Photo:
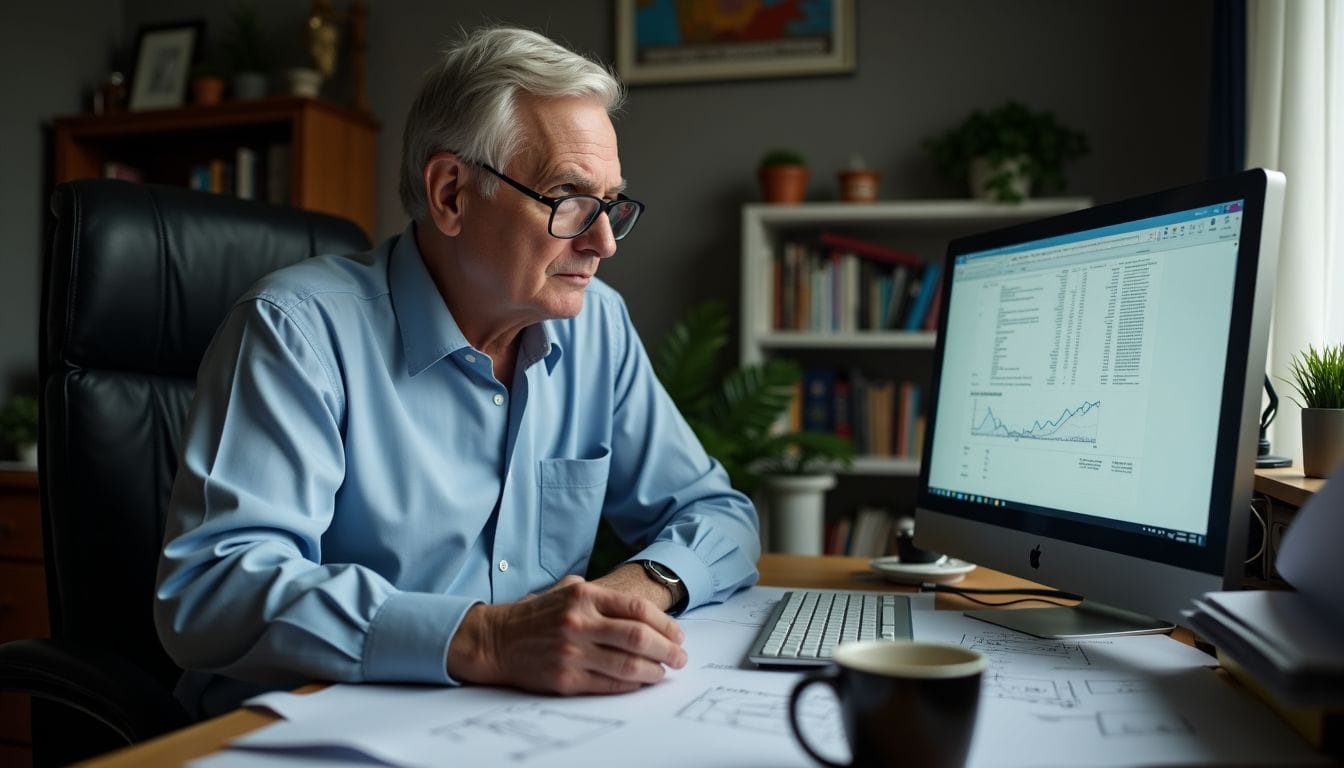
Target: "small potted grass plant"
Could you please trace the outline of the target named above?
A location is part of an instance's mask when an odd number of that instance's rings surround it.
[[[1302,408],[1301,417],[1304,474],[1309,477],[1327,477],[1344,464],[1344,344],[1322,346],[1319,350],[1310,345],[1290,361],[1291,384],[1298,395],[1292,399]]]
[[[803,156],[795,150],[783,148],[776,148],[766,152],[759,162],[757,172],[764,200],[769,203],[796,204],[805,200],[809,171]]]

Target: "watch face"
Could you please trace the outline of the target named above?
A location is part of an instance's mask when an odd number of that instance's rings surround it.
[[[680,579],[671,571],[661,564],[650,560],[643,561],[644,566],[648,571],[659,579],[667,583],[672,584],[679,583]]]

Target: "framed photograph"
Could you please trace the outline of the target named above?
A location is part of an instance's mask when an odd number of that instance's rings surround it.
[[[191,68],[197,54],[204,23],[198,21],[142,27],[139,33],[128,108],[133,111],[182,107]]]
[[[761,0],[751,3],[716,0],[616,0],[616,61],[619,74],[627,83],[636,84],[850,73],[855,68],[854,0]]]

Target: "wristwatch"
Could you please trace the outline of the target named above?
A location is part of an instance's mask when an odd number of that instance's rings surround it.
[[[689,597],[681,580],[673,571],[664,565],[653,560],[645,559],[639,561],[650,578],[666,587],[672,596],[674,603],[667,612],[675,615],[685,609]]]

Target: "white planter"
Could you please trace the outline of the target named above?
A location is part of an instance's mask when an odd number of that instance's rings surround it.
[[[767,551],[791,554],[818,555],[823,553],[825,493],[837,483],[834,475],[773,475],[765,478],[760,491],[765,500],[768,538]]]
[[[1330,476],[1334,470],[1344,465],[1344,409],[1308,408],[1301,411],[1301,425],[1304,474],[1308,477],[1325,478]]]
[[[317,70],[309,68],[295,68],[287,71],[287,78],[291,95],[312,98],[318,97],[323,81],[323,76]]]
[[[1025,200],[1029,196],[1030,186],[1030,179],[1021,172],[1026,160],[1022,158],[1012,158],[1003,160],[996,164],[983,157],[978,157],[971,160],[968,170],[969,183],[971,196],[977,199],[999,200],[997,193],[989,190],[986,185],[990,179],[1000,173],[1009,174],[1012,178],[1009,186],[1019,199]]]

